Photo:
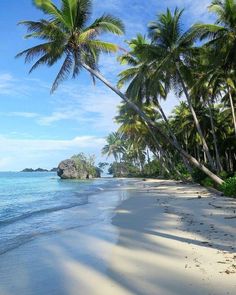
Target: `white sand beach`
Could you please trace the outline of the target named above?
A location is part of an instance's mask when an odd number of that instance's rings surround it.
[[[236,199],[224,198],[214,194],[199,186],[178,182],[162,180],[149,180],[145,181],[137,180],[127,187],[122,188],[118,191],[103,192],[112,198],[116,194],[121,194],[123,200],[115,210],[111,208],[110,213],[98,222],[88,226],[57,233],[49,236],[38,237],[30,242],[8,252],[0,256],[0,295],[41,295],[45,294],[56,295],[101,294],[124,295],[128,294],[157,295],[203,295],[207,294],[216,295],[236,294]],[[107,206],[101,202],[100,206]]]

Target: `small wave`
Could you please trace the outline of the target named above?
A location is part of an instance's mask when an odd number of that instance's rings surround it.
[[[100,191],[104,191],[105,189],[100,187],[96,188]]]
[[[2,255],[10,251],[18,248],[26,244],[31,242],[37,238],[45,236],[48,236],[68,231],[93,225],[99,223],[97,222],[102,222],[106,219],[102,218],[99,218],[94,221],[91,221],[85,224],[73,225],[70,226],[65,228],[59,229],[53,229],[48,231],[35,233],[29,234],[20,235],[14,239],[8,241],[3,244],[1,248],[0,244],[0,255]]]
[[[65,210],[80,206],[88,204],[88,200],[86,197],[86,200],[81,200],[81,202],[72,203],[67,205],[57,206],[34,211],[22,214],[22,215],[8,219],[1,221],[0,222],[0,226],[4,226],[23,220],[29,218],[47,213],[57,212],[58,211]]]

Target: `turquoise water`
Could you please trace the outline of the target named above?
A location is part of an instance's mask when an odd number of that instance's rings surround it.
[[[121,193],[107,196],[104,192],[121,187],[124,181],[111,179],[104,179],[80,181],[60,180],[55,173],[6,173],[0,172],[0,255],[36,238],[41,235],[48,234],[52,234],[59,231],[75,228],[103,221],[107,216],[106,212],[117,204],[124,197]]]

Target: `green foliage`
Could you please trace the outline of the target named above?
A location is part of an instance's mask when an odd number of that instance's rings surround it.
[[[234,177],[228,178],[225,182],[221,187],[222,190],[226,196],[235,197],[236,199],[236,176]]]
[[[84,153],[79,153],[79,154],[72,156],[71,159],[75,161],[77,170],[80,171],[86,171],[87,174],[92,176],[93,177],[99,177],[100,175],[99,167],[98,169],[95,165],[95,156],[93,155],[86,156]]]
[[[178,163],[176,160],[175,167],[174,171],[171,171],[170,175],[169,173],[169,178],[176,180],[190,180],[191,178],[191,176],[187,169],[183,163],[179,161]]]
[[[194,169],[192,173],[192,179],[196,182],[202,185],[202,186],[209,187],[214,187],[215,185],[212,179],[208,177],[206,177],[205,172],[204,174],[201,170],[197,169]]]
[[[194,170],[193,168],[192,177],[192,178],[195,182],[200,183],[205,180],[206,176],[204,172],[203,172],[199,169],[195,168]]]
[[[112,177],[138,177],[140,172],[137,167],[136,167],[130,163],[119,163],[115,162],[111,164],[108,170],[109,174],[112,175],[114,176]]]
[[[18,54],[17,57],[24,56],[26,62],[36,61],[31,68],[30,72],[34,70],[39,66],[43,65],[52,66],[56,64],[59,60],[63,60],[62,65],[58,73],[52,86],[52,92],[56,90],[60,83],[67,79],[72,73],[73,78],[79,75],[81,69],[85,65],[92,70],[91,73],[94,79],[92,71],[98,68],[98,58],[101,53],[107,53],[116,52],[119,48],[117,45],[100,39],[101,34],[108,33],[118,35],[122,35],[125,29],[121,20],[109,14],[105,14],[89,23],[92,12],[92,0],[67,0],[59,1],[60,5],[55,5],[53,0],[34,0],[35,6],[44,13],[45,18],[38,21],[24,21],[19,23],[26,26],[27,32],[26,38],[31,38],[38,39],[39,42],[45,41],[33,47],[25,50]]]
[[[147,163],[144,167],[143,175],[144,174],[146,176],[151,177],[155,177],[160,176],[161,172],[160,166],[160,162],[158,160],[154,160],[149,163]]]
[[[223,171],[219,173],[219,175],[223,180],[227,180],[225,179],[229,178],[229,173],[225,171]]]
[[[201,185],[202,185],[206,187],[214,187],[214,183],[213,180],[208,177],[205,178],[205,179],[201,181]]]

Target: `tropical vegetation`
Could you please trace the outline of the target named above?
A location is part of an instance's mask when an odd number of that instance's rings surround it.
[[[77,171],[86,171],[87,174],[92,177],[100,177],[101,169],[95,165],[95,156],[93,155],[86,155],[83,153],[78,153],[80,154],[73,155],[71,158],[75,163]]]
[[[61,6],[57,7],[51,0],[34,0],[36,7],[43,11],[46,18],[39,21],[24,21],[20,23],[27,27],[27,38],[35,38],[43,42],[18,54],[25,57],[26,63],[36,59],[30,71],[41,65],[52,66],[63,58],[63,64],[52,86],[52,92],[71,74],[73,78],[77,77],[83,68],[91,74],[93,79],[98,79],[123,99],[116,119],[120,129],[108,136],[106,145],[102,154],[113,155],[115,160],[112,170],[118,171],[117,175],[123,173],[137,175],[155,174],[178,178],[185,177],[192,177],[206,184],[227,185],[227,176],[233,177],[236,170],[236,76],[235,72],[236,60],[236,0],[213,0],[209,8],[210,12],[214,13],[216,20],[214,24],[198,23],[183,31],[184,10],[176,8],[173,12],[169,9],[157,15],[156,19],[148,24],[147,37],[137,33],[137,37],[127,42],[128,48],[122,51],[118,62],[125,65],[125,69],[120,73],[117,87],[108,82],[99,71],[98,59],[100,54],[118,51],[120,46],[100,39],[103,33],[120,35],[124,33],[124,26],[121,20],[111,15],[104,15],[90,22],[92,0],[61,0]],[[162,101],[169,99],[173,93],[182,100],[174,109],[171,114],[167,114],[162,106]]]

